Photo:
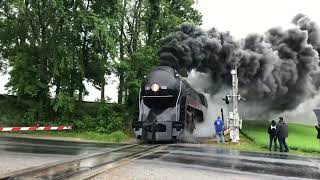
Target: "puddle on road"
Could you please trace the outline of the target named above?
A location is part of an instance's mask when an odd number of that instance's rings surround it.
[[[116,161],[133,153],[140,152],[144,150],[146,150],[150,148],[150,146],[146,145],[140,145],[138,146],[129,147],[126,149],[121,149],[120,151],[108,152],[104,153],[106,154],[102,154],[73,162],[63,164],[30,173],[26,175],[19,176],[12,178],[15,179],[30,179],[34,178],[43,179],[63,179],[72,175],[84,172],[103,165]]]
[[[105,151],[121,147],[127,144],[119,144],[109,143],[111,144],[103,143],[90,143],[65,141],[53,140],[36,139],[24,138],[19,138],[5,137],[0,139],[0,151],[8,152],[25,153],[41,154],[62,155],[74,155],[87,154],[101,151]]]
[[[208,167],[215,168],[220,168],[228,170],[232,170],[266,174],[302,178],[311,178],[320,179],[320,169],[308,158],[299,156],[267,153],[250,152],[211,147],[195,147],[179,145],[172,145],[162,150],[150,155],[145,156],[139,159],[156,161],[160,161]],[[309,161],[311,165],[306,165]],[[295,163],[291,163],[294,159]]]
[[[270,158],[279,159],[290,160],[309,161],[310,161],[309,158],[306,158],[302,156],[298,156],[294,155],[277,153],[269,152],[266,153],[262,152],[256,152],[242,151],[234,149],[228,149],[216,147],[200,146],[194,146],[176,145],[172,145],[167,148],[167,150],[175,150],[180,149],[178,150],[182,151],[199,152],[213,154],[218,154],[234,156],[248,156],[253,157]]]

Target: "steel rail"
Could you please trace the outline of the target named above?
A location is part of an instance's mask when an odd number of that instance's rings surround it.
[[[31,175],[35,175],[35,176],[30,178],[49,179],[62,179],[69,178],[76,175],[86,172],[109,163],[115,162],[124,158],[130,157],[140,153],[157,147],[161,145],[150,146],[139,144],[133,144],[131,145],[127,145],[123,147],[118,148],[104,152],[94,153],[96,154],[87,155],[83,157],[79,157],[62,161],[51,163],[46,164],[39,167],[25,169],[13,172],[0,176],[0,180],[5,180],[24,179]],[[99,157],[106,157],[114,153],[118,153],[127,151],[129,150],[127,154],[121,155],[112,160],[99,163],[91,167],[78,167],[75,165],[81,165],[81,162],[89,161],[92,160],[99,159]],[[53,175],[49,173],[55,170],[53,169],[57,169],[61,171],[61,174],[58,173]],[[130,154],[130,149],[138,148],[136,147],[142,147],[142,150],[138,150],[141,148],[139,148],[131,153]],[[65,168],[64,170],[64,166],[71,167],[71,169]],[[75,169],[71,170],[73,166]],[[36,175],[40,175],[40,177],[36,176]]]
[[[116,168],[126,165],[126,164],[142,157],[145,156],[152,154],[157,151],[166,147],[168,146],[166,145],[156,145],[152,147],[151,147],[146,150],[141,151],[127,156],[113,162],[107,163],[90,171],[82,173],[78,175],[73,176],[70,178],[67,179],[70,180],[80,180],[78,179],[84,180],[88,180],[93,178],[103,173],[105,173]]]

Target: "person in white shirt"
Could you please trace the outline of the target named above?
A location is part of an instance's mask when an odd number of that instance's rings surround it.
[[[268,131],[270,140],[269,145],[269,151],[271,151],[272,145],[273,141],[274,143],[274,151],[277,151],[277,140],[276,131],[277,133],[276,128],[277,128],[276,124],[277,123],[273,120],[272,119],[271,126],[269,126]]]

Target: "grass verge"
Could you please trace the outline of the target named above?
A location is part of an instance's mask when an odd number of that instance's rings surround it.
[[[306,125],[291,123],[288,124],[289,132],[289,136],[287,139],[287,143],[291,152],[289,153],[306,155],[319,156],[320,154],[320,144],[316,137],[316,131],[314,127]],[[247,141],[251,141],[254,145],[252,147],[249,142],[248,150],[264,150],[264,151],[268,150],[269,139],[269,135],[267,131],[269,124],[268,122],[256,121],[244,121],[242,130],[243,136]],[[278,144],[278,151],[279,149],[279,142]]]
[[[220,147],[228,148],[233,149],[249,151],[257,151],[259,152],[266,151],[266,149],[262,147],[259,146],[249,138],[242,133],[240,135],[240,143],[237,143],[227,142],[223,144],[216,144],[216,142],[212,142],[215,144]],[[228,137],[230,136],[226,135],[225,138],[225,139],[229,139]]]
[[[93,132],[86,132],[66,131],[27,131],[25,132],[13,132],[3,134],[16,134],[25,135],[23,134],[30,135],[44,136],[57,137],[61,137],[76,138],[84,140],[92,140],[96,141],[105,142],[119,143],[129,141],[130,137],[122,131],[117,131],[110,134],[105,134]]]

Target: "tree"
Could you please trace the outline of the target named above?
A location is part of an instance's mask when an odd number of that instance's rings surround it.
[[[38,101],[38,110],[44,112],[54,111],[56,115],[67,114],[72,114],[74,99],[81,101],[86,92],[84,81],[90,82],[97,88],[101,90],[101,99],[104,99],[106,76],[114,72],[119,78],[118,103],[135,104],[139,90],[140,81],[152,68],[158,64],[157,50],[165,36],[174,31],[176,26],[186,21],[196,24],[200,24],[201,16],[198,11],[193,8],[194,0],[60,0],[30,0],[26,1],[16,0],[1,0],[0,5],[0,69],[6,62],[10,67],[10,79],[7,86],[11,92],[16,94],[19,98],[30,97]],[[54,89],[55,93],[50,92]]]
[[[32,5],[27,1],[8,1],[6,0],[1,2],[0,6],[1,12],[1,22],[0,43],[1,53],[5,59],[7,59],[12,69],[9,73],[11,77],[7,86],[11,87],[11,91],[15,93],[20,97],[28,96],[33,97],[38,100],[40,105],[44,105],[49,95],[50,72],[48,68],[50,51],[50,43],[48,38],[49,32],[49,24],[45,22],[44,17],[46,14],[53,13],[51,7],[47,6],[46,2],[35,1]],[[41,13],[42,11],[47,13]]]
[[[138,93],[141,80],[150,70],[150,69],[158,64],[157,50],[165,36],[174,31],[178,25],[186,21],[199,25],[201,22],[201,16],[199,12],[193,8],[194,0],[123,0],[121,6],[122,11],[119,20],[120,31],[119,40],[119,61],[116,66],[116,73],[119,78],[118,103],[123,103],[124,98],[126,103],[134,103]]]
[[[10,79],[7,87],[20,98],[25,97],[31,97],[38,100],[40,108],[47,108],[43,111],[49,111],[52,106],[54,111],[58,112],[63,107],[59,101],[70,102],[64,99],[73,98],[78,93],[78,100],[82,100],[83,93],[85,92],[84,81],[91,81],[95,86],[104,87],[105,82],[104,75],[110,73],[110,64],[116,52],[116,45],[117,27],[115,22],[117,10],[117,0],[75,0],[71,1],[59,0],[33,0],[29,1],[11,0],[4,0],[0,2],[0,53],[6,61],[8,61],[11,68],[10,75]],[[50,103],[51,96],[50,89],[55,88],[55,99]]]

